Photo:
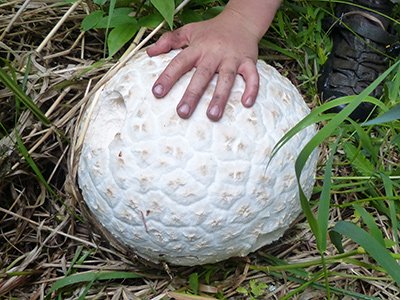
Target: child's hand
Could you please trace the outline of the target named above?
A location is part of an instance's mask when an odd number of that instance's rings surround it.
[[[246,28],[237,16],[235,11],[225,10],[221,14],[210,20],[186,25],[174,31],[165,33],[158,41],[147,49],[148,56],[153,56],[168,52],[172,49],[184,48],[170,63],[156,81],[153,87],[153,94],[159,98],[165,96],[180,77],[196,66],[196,70],[181,100],[177,106],[177,112],[180,117],[185,119],[190,117],[213,76],[218,73],[217,85],[207,111],[207,117],[213,121],[218,121],[222,116],[233,84],[237,74],[243,75],[246,85],[241,101],[245,107],[251,107],[254,103],[259,89],[259,76],[255,65],[258,54],[258,36],[252,32],[251,28]]]

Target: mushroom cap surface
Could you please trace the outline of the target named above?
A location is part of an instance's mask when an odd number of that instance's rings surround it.
[[[294,166],[297,157],[301,150],[316,133],[315,126],[307,127],[297,134],[284,145],[270,161],[271,152],[280,138],[310,112],[302,97],[294,86],[275,69],[262,61],[258,61],[257,66],[260,76],[260,89],[255,105],[249,109],[242,106],[241,98],[245,85],[241,76],[237,75],[223,118],[218,122],[211,122],[206,116],[206,110],[216,84],[217,76],[213,78],[191,118],[187,120],[178,117],[176,108],[193,74],[193,70],[184,75],[163,99],[156,99],[151,92],[152,84],[179,50],[158,56],[150,58],[145,51],[140,51],[105,85],[88,118],[88,126],[79,160],[78,181],[86,205],[99,222],[118,240],[144,258],[156,263],[163,261],[176,265],[196,265],[221,261],[231,257],[244,256],[278,239],[298,216],[301,210]],[[317,151],[313,151],[303,171],[300,182],[308,198],[312,191],[317,160]]]

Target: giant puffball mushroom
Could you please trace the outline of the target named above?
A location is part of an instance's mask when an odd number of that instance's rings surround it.
[[[178,51],[150,58],[145,51],[140,51],[105,84],[90,114],[86,116],[88,124],[79,160],[78,181],[85,203],[98,222],[122,244],[147,260],[187,266],[218,262],[233,257],[244,256],[280,238],[301,211],[294,165],[299,152],[316,133],[314,125],[304,129],[291,139],[270,160],[273,147],[283,135],[309,113],[309,109],[295,87],[272,67],[260,60],[257,65],[260,76],[260,87],[256,104],[251,108],[242,107],[241,98],[245,85],[241,76],[237,76],[223,118],[218,122],[211,122],[206,116],[206,110],[215,87],[217,77],[213,78],[191,118],[187,120],[179,118],[175,109],[185,90],[193,73],[189,72],[180,79],[164,99],[156,99],[151,92],[152,84]],[[315,150],[303,171],[300,182],[305,193],[309,198],[313,189],[317,155]]]

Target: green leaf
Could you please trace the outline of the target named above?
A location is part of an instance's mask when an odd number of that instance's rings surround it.
[[[247,296],[249,293],[246,288],[239,286],[241,287],[239,287],[235,290],[239,293],[243,294]]]
[[[215,17],[221,13],[223,11],[224,7],[225,6],[213,6],[206,10],[202,16],[204,20],[210,19]]]
[[[199,277],[198,273],[191,273],[189,277],[189,286],[193,294],[198,295],[199,293]]]
[[[389,251],[383,246],[373,237],[362,229],[351,223],[346,221],[339,221],[334,228],[335,231],[343,235],[348,237],[365,249],[366,252],[379,263],[384,270],[395,280],[397,284],[400,284],[400,266],[397,262],[391,255]]]
[[[329,233],[330,239],[334,246],[335,246],[339,253],[344,253],[344,250],[342,240],[342,235],[339,233],[333,230],[330,230]]]
[[[268,286],[265,282],[257,282],[256,280],[252,279],[249,283],[251,292],[256,298],[260,296],[265,293],[265,291]]]
[[[100,6],[105,4],[108,0],[94,0],[93,2],[98,5],[100,5]]]
[[[70,266],[66,272],[66,275],[69,275],[74,267],[75,264],[79,258],[81,253],[83,249],[83,245],[82,247],[81,245],[77,247],[75,254],[70,264]]]
[[[394,247],[398,245],[398,242],[388,239],[384,239],[385,247],[385,248],[389,248]]]
[[[95,28],[103,29],[108,28],[114,28],[116,27],[126,25],[124,26],[129,26],[137,23],[136,19],[130,16],[130,15],[133,11],[133,9],[124,7],[125,8],[115,8],[111,17],[107,16],[102,17],[96,25]]]
[[[139,27],[154,28],[158,26],[163,20],[163,17],[157,12],[154,13],[150,15],[146,16],[145,16],[139,19],[138,22]]]
[[[260,46],[263,47],[268,48],[275,51],[279,52],[288,57],[296,60],[300,58],[299,57],[294,51],[291,51],[287,49],[285,49],[270,41],[264,38],[260,40]]]
[[[399,238],[397,229],[399,225],[399,220],[397,216],[398,206],[397,201],[389,200],[388,201],[390,216],[390,218],[392,225],[393,234],[394,238],[397,243],[399,242]],[[394,189],[392,180],[385,174],[381,173],[379,174],[383,182],[385,190],[386,196],[392,198],[394,195]]]
[[[358,205],[353,205],[353,206],[357,212],[361,217],[363,221],[367,226],[372,237],[374,237],[381,245],[385,247],[385,244],[384,239],[382,233],[376,224],[374,218],[362,207]]]
[[[202,16],[196,11],[189,9],[185,9],[180,15],[180,17],[181,21],[185,24],[202,21],[204,20]]]
[[[139,274],[132,272],[105,271],[89,271],[91,272],[80,273],[68,276],[58,280],[53,284],[49,292],[49,294],[62,288],[75,284],[80,283],[84,283],[93,282],[99,280],[123,279],[143,278],[143,276]]]
[[[199,6],[206,7],[213,6],[208,4],[215,4],[216,1],[214,0],[192,0],[190,3],[192,7]],[[182,2],[182,1],[183,0],[179,1]]]
[[[81,24],[81,28],[83,31],[87,31],[91,29],[96,28],[97,24],[103,19],[104,13],[102,10],[97,10],[86,16],[83,20]]]
[[[373,164],[376,164],[378,159],[378,154],[379,148],[373,146],[371,138],[370,133],[365,131],[358,123],[352,120],[350,120],[352,125],[355,129],[356,130],[363,149],[365,149],[369,155],[369,157],[372,161]]]
[[[163,16],[172,31],[173,25],[173,21],[175,5],[175,1],[173,0],[150,0],[153,5],[160,13]]]
[[[343,148],[351,164],[361,175],[366,176],[371,176],[374,174],[375,170],[375,166],[364,156],[362,152],[353,145],[349,143],[343,143]]]
[[[389,100],[393,103],[395,103],[399,101],[400,93],[400,65],[399,68],[397,72],[395,74],[394,79],[386,83],[388,92],[388,96]]]
[[[109,51],[109,56],[111,57],[112,56],[119,50],[135,35],[139,28],[137,24],[137,22],[135,25],[125,26],[125,25],[114,28],[110,33],[108,37],[107,43]]]
[[[400,105],[396,105],[388,111],[379,116],[374,119],[371,120],[363,123],[362,125],[365,126],[381,124],[386,123],[397,120],[400,120]]]

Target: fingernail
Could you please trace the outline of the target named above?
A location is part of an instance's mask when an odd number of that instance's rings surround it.
[[[185,103],[178,107],[178,112],[180,116],[185,116],[185,117],[189,115],[190,109],[189,105]]]
[[[253,105],[254,103],[253,99],[250,97],[249,97],[245,100],[244,105],[247,107],[249,107]]]
[[[161,84],[157,84],[157,85],[153,87],[153,93],[157,96],[161,96],[164,90],[162,85]]]
[[[215,118],[218,118],[220,113],[220,110],[218,106],[216,105],[214,105],[209,111],[209,115]]]

